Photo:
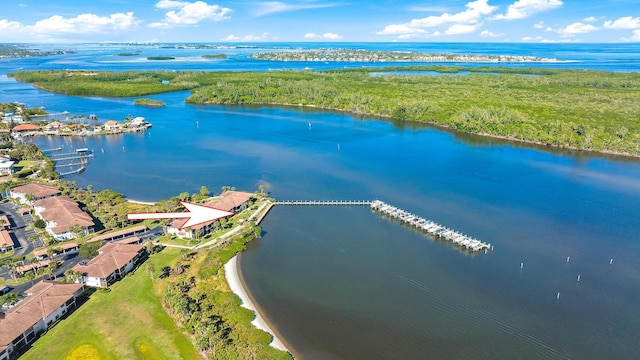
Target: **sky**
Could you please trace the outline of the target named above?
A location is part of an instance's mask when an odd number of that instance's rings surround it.
[[[179,1],[173,0],[98,0],[80,1],[58,0],[3,0],[0,15],[0,42],[59,43],[98,42],[197,42],[230,43],[253,42],[527,42],[535,43],[564,42],[599,43],[640,42],[640,0],[476,0],[468,1],[449,0],[295,0],[273,1],[243,0],[238,1],[216,0]]]

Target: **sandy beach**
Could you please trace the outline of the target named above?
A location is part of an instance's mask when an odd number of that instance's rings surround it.
[[[237,256],[234,256],[231,260],[224,265],[225,275],[227,282],[234,293],[239,296],[242,302],[242,306],[253,311],[256,315],[255,319],[251,323],[257,328],[267,332],[272,335],[272,341],[270,345],[275,348],[291,353],[277,336],[275,332],[270,328],[268,324],[257,310],[251,299],[245,290],[244,285],[240,279],[238,266],[237,265]]]

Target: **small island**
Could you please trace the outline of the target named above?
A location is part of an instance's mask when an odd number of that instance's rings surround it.
[[[134,101],[134,105],[138,106],[157,107],[164,107],[166,104],[164,102],[157,100],[146,98],[141,98],[139,99],[135,99]]]
[[[254,53],[249,57],[260,60],[281,61],[336,62],[554,62],[558,61],[557,59],[545,58],[539,58],[531,56],[499,55],[455,54],[436,54],[413,52],[383,51],[373,51],[357,49],[333,49],[329,48],[304,51],[260,52]]]
[[[228,56],[225,54],[206,54],[201,56],[204,58],[209,59],[226,59]]]
[[[170,60],[175,60],[175,57],[167,56],[149,56],[151,57],[147,57],[147,60],[155,61],[157,60],[161,61]]]
[[[113,54],[113,56],[119,56],[123,57],[134,56],[138,55],[142,52],[139,51],[137,51],[133,53],[127,52]]]

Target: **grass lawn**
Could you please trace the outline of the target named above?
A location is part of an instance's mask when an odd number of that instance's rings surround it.
[[[109,292],[98,291],[91,295],[90,299],[67,318],[63,320],[37,341],[21,359],[160,359],[196,359],[201,358],[195,348],[162,307],[159,299],[154,290],[147,268],[149,262],[153,262],[157,270],[172,263],[180,254],[178,249],[165,248],[162,252],[153,255],[133,274],[129,274],[126,278],[112,286]]]

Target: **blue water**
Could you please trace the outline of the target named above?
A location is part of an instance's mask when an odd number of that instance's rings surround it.
[[[141,56],[164,55],[181,58],[174,62],[154,62],[110,55],[129,50],[114,46],[82,45],[73,55],[42,58],[0,60],[0,102],[17,101],[75,114],[95,114],[101,119],[122,119],[129,114],[143,116],[154,124],[146,134],[83,138],[37,138],[41,147],[92,148],[97,152],[84,173],[70,178],[82,186],[113,189],[137,200],[158,200],[184,192],[198,192],[202,184],[215,192],[224,184],[254,192],[261,184],[277,199],[381,199],[494,244],[493,253],[471,256],[379,216],[364,207],[329,208],[275,207],[263,224],[264,236],[241,255],[241,268],[249,288],[269,320],[275,324],[295,353],[305,359],[526,358],[557,359],[640,358],[637,345],[640,339],[640,221],[640,161],[578,152],[555,151],[438,130],[426,126],[303,108],[185,105],[186,92],[151,96],[167,103],[165,108],[134,107],[131,99],[80,98],[46,93],[1,75],[16,69],[94,69],[115,70],[152,68],[263,71],[284,68],[363,66],[343,63],[273,63],[248,59],[250,52],[300,47],[306,44],[259,44],[260,48],[213,50],[187,50],[144,48]],[[533,65],[619,71],[639,71],[639,44],[590,45],[476,44],[375,44],[331,44],[357,48],[540,56],[576,61]],[[229,53],[229,59],[201,61],[196,54]]]

